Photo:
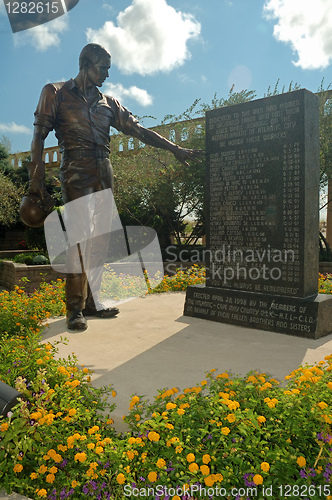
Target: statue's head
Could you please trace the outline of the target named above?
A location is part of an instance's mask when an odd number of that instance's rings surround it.
[[[103,47],[97,44],[92,43],[85,46],[82,50],[79,57],[79,66],[80,72],[84,73],[85,78],[87,78],[91,84],[95,85],[100,87],[108,76],[108,71],[111,65],[111,56],[109,52]]]

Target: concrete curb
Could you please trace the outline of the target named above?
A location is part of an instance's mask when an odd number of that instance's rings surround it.
[[[31,500],[26,497],[24,497],[18,494],[7,495],[4,490],[0,490],[0,500]]]

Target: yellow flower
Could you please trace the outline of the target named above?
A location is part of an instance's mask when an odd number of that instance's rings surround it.
[[[177,453],[181,453],[183,450],[184,449],[180,446],[178,446],[175,448],[175,452]]]
[[[166,464],[165,460],[163,459],[158,459],[157,463],[156,464],[158,468],[163,468]]]
[[[263,484],[263,478],[260,474],[256,474],[253,478],[253,482],[257,485]]]
[[[87,458],[85,453],[83,452],[81,453],[77,453],[74,458],[75,461],[84,462],[86,459]]]
[[[266,462],[262,462],[261,464],[261,468],[264,472],[268,472],[270,468],[270,465]]]
[[[55,479],[55,475],[53,474],[48,474],[46,477],[46,482],[51,483],[53,483]]]
[[[43,364],[43,359],[39,359],[35,362],[39,365]]]
[[[229,409],[229,410],[233,411],[231,410],[237,410],[235,409],[239,408],[240,404],[236,401],[229,401],[229,403],[227,405]]]
[[[195,455],[193,453],[189,453],[186,458],[187,458],[187,461],[190,462],[194,462],[195,460]]]
[[[157,480],[157,473],[155,472],[150,472],[148,475],[148,477],[149,481],[154,482]]]
[[[46,497],[47,495],[47,491],[44,489],[39,489],[41,490],[37,490],[37,495],[40,497]]]
[[[228,413],[227,417],[226,417],[230,424],[231,423],[235,422],[236,419],[235,414],[231,414],[233,413],[229,414]]]
[[[177,405],[171,402],[168,402],[166,405],[166,409],[168,410],[173,409],[177,407]]]
[[[31,473],[30,476],[30,477],[32,480],[37,478],[38,476],[39,475],[35,473]]]
[[[195,472],[199,470],[199,469],[198,465],[194,462],[190,463],[189,467],[189,471],[191,472]]]
[[[128,450],[126,453],[128,458],[131,460],[133,460],[135,455],[134,454],[131,450]]]
[[[202,458],[202,460],[204,464],[208,464],[211,460],[211,458],[209,454],[204,454]]]
[[[201,473],[206,476],[209,475],[210,471],[210,468],[206,465],[201,465],[200,468]]]
[[[129,409],[132,409],[135,404],[139,402],[140,398],[137,396],[133,396],[133,397],[129,406]]]
[[[124,484],[126,479],[123,473],[119,473],[116,478],[116,480],[118,483],[119,484]]]
[[[204,478],[205,485],[208,486],[213,486],[216,480],[216,478],[214,474],[213,474],[209,476]]]
[[[47,472],[48,469],[47,468],[45,465],[41,465],[39,468],[39,473],[43,474],[43,473]]]
[[[183,415],[185,412],[185,410],[183,408],[179,408],[177,411],[177,412],[179,415]]]
[[[75,488],[79,483],[75,480],[73,480],[71,484],[72,488]]]
[[[322,409],[323,409],[323,410],[327,408],[328,405],[324,402],[320,402],[319,404],[318,402],[318,406]]]
[[[160,435],[154,431],[150,431],[148,435],[148,439],[151,441],[159,441],[160,437]]]
[[[57,473],[58,469],[58,468],[54,466],[50,468],[49,471],[50,473],[55,474]]]
[[[98,426],[94,426],[88,430],[88,434],[91,434],[89,435],[93,434],[99,430],[99,427]]]
[[[93,443],[89,443],[87,446],[88,449],[94,449],[95,448],[95,444]]]
[[[269,407],[270,408],[274,408],[278,402],[279,401],[275,398],[272,399],[268,397],[264,399],[264,401]]]
[[[95,450],[96,453],[99,454],[103,453],[104,450],[103,447],[99,446],[97,446]]]
[[[3,432],[7,431],[9,427],[9,424],[8,423],[4,423],[0,425],[0,431]]]
[[[221,430],[222,434],[227,435],[230,433],[230,429],[227,427],[223,427]]]
[[[23,470],[23,466],[20,464],[16,464],[13,469],[13,470],[15,473],[20,472]]]
[[[260,423],[258,424],[264,423],[266,422],[266,418],[263,416],[259,416],[257,419],[257,421]]]
[[[297,464],[301,467],[305,467],[306,465],[306,459],[302,456],[301,456],[297,458]]]
[[[71,409],[70,409],[68,413],[70,415],[68,416],[72,416],[76,415],[77,411],[77,410],[73,408]]]

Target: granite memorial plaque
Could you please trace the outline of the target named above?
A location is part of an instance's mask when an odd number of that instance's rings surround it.
[[[205,292],[197,292],[193,286],[188,288],[184,314],[230,323],[315,338],[332,332],[332,314],[330,318],[331,327],[325,325],[327,316],[331,313],[332,300],[317,298],[319,255],[318,251],[319,219],[319,124],[318,96],[303,89],[296,91],[210,111],[206,115],[207,185],[207,248],[206,255],[207,277]],[[207,308],[198,303],[203,300],[196,294],[205,293],[210,297],[205,300],[210,304]],[[319,318],[322,313],[325,319],[323,323]]]

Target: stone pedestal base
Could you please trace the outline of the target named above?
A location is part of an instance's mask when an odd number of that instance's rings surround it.
[[[263,294],[197,285],[187,287],[184,315],[251,328],[283,333],[312,339],[316,339],[332,333],[332,295],[319,294],[312,298],[298,298]]]

